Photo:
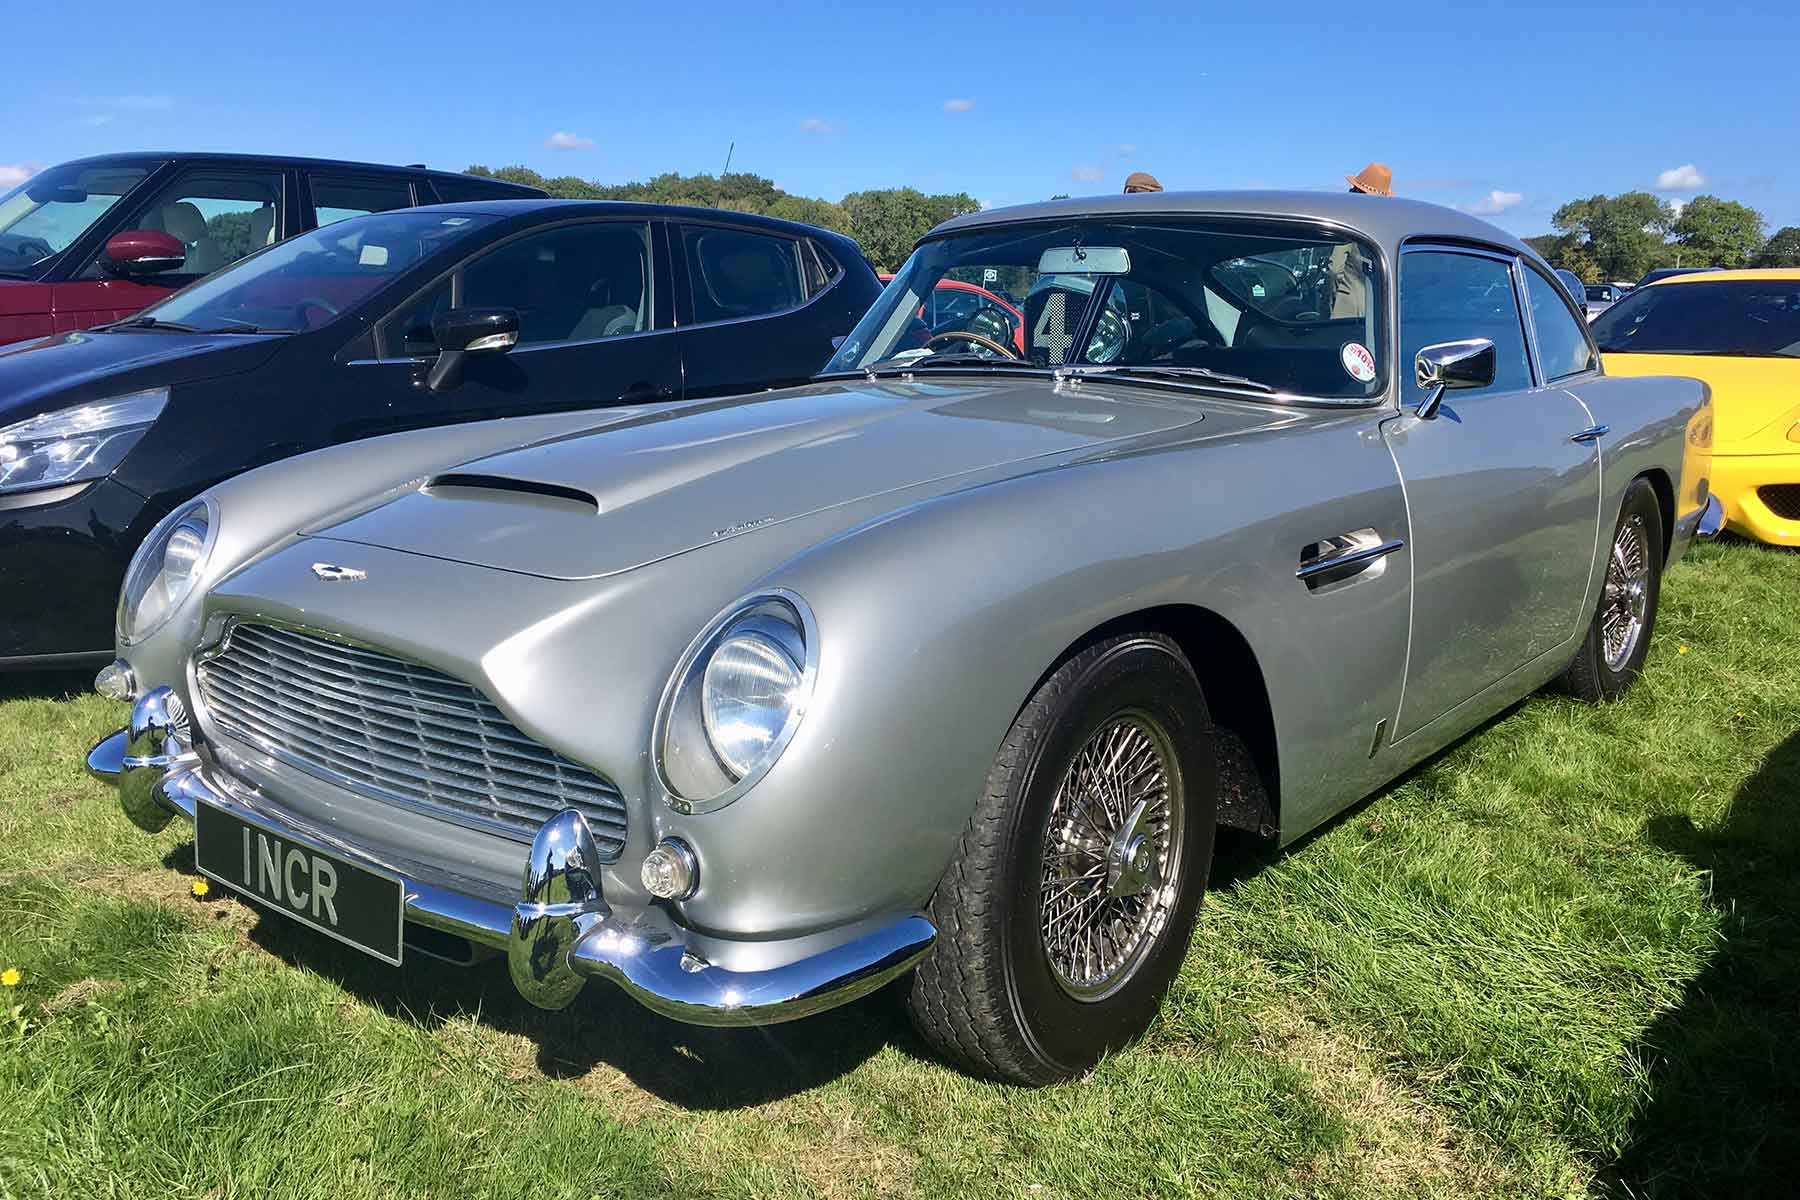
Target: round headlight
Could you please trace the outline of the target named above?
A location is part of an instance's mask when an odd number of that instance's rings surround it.
[[[216,523],[212,501],[203,498],[169,515],[154,529],[134,557],[126,575],[118,609],[117,630],[120,643],[128,645],[143,639],[166,622],[192,589],[211,550]]]
[[[670,681],[658,713],[655,761],[671,806],[682,812],[699,812],[721,807],[746,792],[776,761],[801,720],[816,669],[817,637],[808,608],[792,593],[776,592],[751,597],[722,613],[688,648]]]

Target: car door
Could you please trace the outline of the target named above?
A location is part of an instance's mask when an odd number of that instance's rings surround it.
[[[844,313],[832,300],[843,269],[812,239],[720,223],[680,222],[672,227],[670,236],[680,286],[681,339],[686,395],[696,397],[795,385],[807,381],[835,353],[834,337],[847,333],[861,313]]]
[[[357,416],[368,432],[551,411],[670,401],[682,396],[681,359],[672,324],[666,256],[657,251],[654,225],[641,220],[591,218],[532,228],[475,253],[383,317],[377,328],[378,359],[349,362],[345,368],[373,381],[372,407]],[[520,337],[509,352],[468,355],[458,383],[441,392],[429,391],[424,380],[439,351],[431,331],[432,317],[453,308],[510,308],[519,314]]]
[[[182,170],[139,202],[111,230],[143,229],[169,233],[183,243],[187,258],[177,270],[137,280],[119,279],[102,264],[103,246],[93,252],[72,280],[55,285],[54,303],[56,332],[80,329],[132,313],[177,289],[291,234],[286,214],[287,173],[283,169],[197,163]]]
[[[1596,547],[1600,478],[1590,414],[1574,394],[1542,378],[1520,298],[1527,286],[1517,259],[1504,252],[1445,246],[1414,246],[1401,255],[1398,294],[1403,410],[1382,427],[1406,488],[1414,595],[1410,649],[1396,737],[1405,737],[1572,637],[1586,613],[1586,592]],[[1488,337],[1497,349],[1496,379],[1486,388],[1451,391],[1432,420],[1411,415],[1425,397],[1410,368],[1426,345]]]

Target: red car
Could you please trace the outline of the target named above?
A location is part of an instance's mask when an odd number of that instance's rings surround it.
[[[352,216],[422,204],[544,196],[538,188],[422,168],[244,155],[124,154],[78,160],[43,171],[0,198],[0,344],[86,328],[128,316],[171,292],[256,250],[303,231]]]
[[[999,295],[975,284],[944,277],[935,284],[933,296],[919,307],[918,316],[933,335],[951,331],[977,334],[1013,347],[1017,357],[1025,356],[1024,317],[1019,308]],[[884,284],[895,278],[891,272],[878,275]]]

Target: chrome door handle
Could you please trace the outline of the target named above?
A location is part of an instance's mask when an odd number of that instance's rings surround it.
[[[1403,539],[1382,539],[1371,529],[1327,539],[1312,545],[1302,552],[1301,563],[1295,577],[1314,588],[1346,579],[1363,571],[1381,559],[1403,548],[1405,544]]]
[[[1597,424],[1570,436],[1569,440],[1574,443],[1593,443],[1610,432],[1610,426],[1603,424]]]

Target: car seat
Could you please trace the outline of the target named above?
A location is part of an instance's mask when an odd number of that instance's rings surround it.
[[[186,257],[181,270],[181,274],[207,274],[225,265],[224,256],[209,232],[206,220],[197,206],[190,201],[178,201],[161,206],[159,216],[162,230],[182,242],[186,250]]]

